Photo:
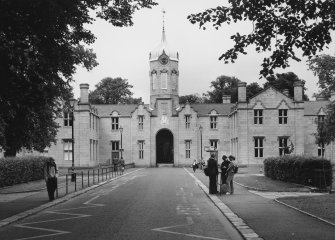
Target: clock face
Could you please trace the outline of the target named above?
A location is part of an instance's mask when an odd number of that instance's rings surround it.
[[[166,65],[168,62],[168,58],[165,56],[164,56],[160,58],[160,62],[162,65]]]

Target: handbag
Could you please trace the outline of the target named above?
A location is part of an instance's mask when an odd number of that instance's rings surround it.
[[[205,175],[208,176],[209,176],[209,168],[207,167],[205,167],[204,170]]]
[[[220,189],[220,193],[224,194],[228,192],[228,184],[221,184]]]

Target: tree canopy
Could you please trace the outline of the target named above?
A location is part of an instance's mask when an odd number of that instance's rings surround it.
[[[226,76],[223,75],[218,77],[215,81],[212,81],[210,86],[213,90],[209,91],[208,90],[206,94],[204,94],[206,103],[222,103],[222,99],[223,95],[230,95],[231,97],[231,102],[234,103],[238,101],[238,82],[240,82],[239,78],[234,77]],[[247,85],[247,97],[248,99],[263,90],[264,89],[257,84],[259,83],[252,83]]]
[[[191,104],[202,103],[204,102],[204,99],[198,94],[191,94],[187,95],[181,96],[179,98],[179,103],[182,104],[186,104],[187,102]]]
[[[331,31],[335,30],[335,1],[309,0],[228,0],[229,6],[219,6],[215,8],[208,9],[203,12],[187,16],[191,23],[197,23],[201,28],[206,29],[205,25],[210,22],[217,30],[224,24],[229,24],[244,21],[250,21],[253,25],[253,30],[251,33],[242,35],[238,32],[230,37],[234,42],[234,47],[222,54],[219,59],[223,59],[225,63],[233,62],[237,59],[239,54],[246,54],[246,48],[251,45],[255,45],[256,52],[270,52],[270,57],[263,58],[262,69],[259,73],[265,77],[274,73],[274,69],[288,67],[290,58],[300,62],[300,58],[296,54],[297,49],[301,50],[303,56],[312,57],[331,43]]]
[[[283,92],[284,90],[288,90],[289,94],[289,97],[292,98],[294,97],[294,82],[298,81],[302,81],[305,85],[305,81],[299,78],[295,73],[291,72],[286,72],[288,73],[284,73],[278,74],[278,73],[274,76],[267,77],[267,81],[264,85],[264,88],[266,88],[270,85]],[[305,93],[303,96],[303,100],[307,101],[308,100],[310,99],[308,97]],[[305,92],[306,91],[306,87],[304,87]]]
[[[99,83],[95,85],[96,89],[89,93],[89,99],[90,103],[95,104],[137,104],[142,102],[142,98],[132,98],[133,93],[129,90],[134,87],[129,84],[127,80],[119,77],[115,78],[109,77],[102,79]]]
[[[151,0],[130,0],[126,1],[102,0],[80,0],[74,1],[52,0],[37,0],[33,1],[15,0],[2,0],[0,4],[0,74],[1,78],[0,99],[0,145],[5,151],[5,155],[14,155],[23,147],[40,151],[54,142],[57,131],[57,126],[54,120],[60,110],[59,100],[68,98],[71,89],[69,83],[73,81],[72,76],[75,72],[78,65],[82,65],[89,70],[97,65],[96,57],[92,50],[83,46],[93,44],[95,37],[86,27],[94,21],[90,14],[94,14],[118,27],[129,26],[133,24],[132,17],[133,13],[141,8],[149,8],[157,4]]]
[[[318,78],[318,85],[320,89],[320,90],[319,94],[329,99],[331,91],[335,91],[335,56],[327,55],[323,55],[317,56],[313,58],[309,61],[309,69],[313,71],[313,72]]]

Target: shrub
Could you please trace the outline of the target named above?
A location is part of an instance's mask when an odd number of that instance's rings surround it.
[[[4,158],[0,159],[0,187],[8,186],[16,184],[23,183],[36,180],[43,179],[44,177],[43,167],[46,161],[50,159],[49,157],[37,156],[30,156],[26,157],[16,157]]]
[[[266,176],[272,179],[301,184],[315,187],[324,188],[330,185],[332,181],[332,166],[329,160],[323,159],[322,158],[307,156],[288,155],[280,157],[271,157],[264,160],[264,171]]]

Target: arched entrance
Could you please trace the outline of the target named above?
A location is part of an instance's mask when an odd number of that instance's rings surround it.
[[[156,163],[159,164],[173,164],[174,160],[173,135],[170,130],[166,129],[162,129],[157,133],[156,138]]]

